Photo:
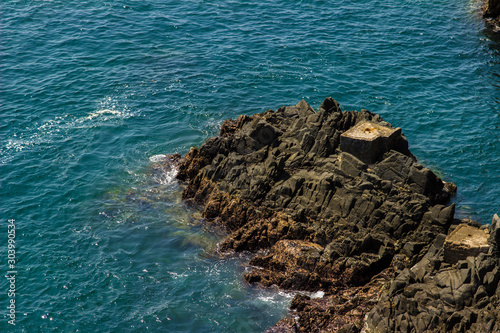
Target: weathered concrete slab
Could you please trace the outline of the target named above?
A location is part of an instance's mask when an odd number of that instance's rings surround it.
[[[465,224],[461,224],[447,236],[444,243],[444,260],[447,262],[452,264],[465,259],[470,256],[476,256],[482,253],[488,253],[491,245],[488,243],[489,233],[485,228],[484,230]]]
[[[355,156],[365,163],[374,163],[386,152],[393,148],[401,137],[401,128],[394,128],[383,126],[379,124],[367,121],[364,121],[359,123],[341,135],[340,148],[342,151],[347,152]]]

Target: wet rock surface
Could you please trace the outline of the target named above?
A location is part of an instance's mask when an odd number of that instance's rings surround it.
[[[489,273],[486,287],[476,296],[483,280],[460,290],[460,297],[448,293],[450,287],[453,293],[458,282],[442,282],[440,271],[452,266],[441,262],[442,244],[452,224],[459,224],[454,218],[455,205],[447,202],[457,188],[451,183],[445,183],[429,169],[420,165],[408,149],[408,144],[400,129],[396,129],[368,110],[342,112],[336,100],[327,97],[317,112],[303,100],[299,104],[223,122],[219,136],[210,138],[199,148],[193,148],[180,160],[177,178],[187,183],[183,196],[184,200],[201,205],[204,219],[227,229],[228,237],[219,245],[219,252],[226,253],[248,251],[256,253],[249,265],[254,269],[244,277],[249,282],[266,286],[275,285],[288,290],[323,291],[326,295],[320,299],[312,299],[299,293],[292,302],[294,317],[281,320],[270,332],[357,332],[363,328],[366,332],[385,332],[406,324],[418,330],[436,322],[437,327],[455,327],[435,319],[432,315],[449,318],[470,303],[461,300],[471,295],[472,299],[489,304],[496,290],[498,270],[493,256],[483,254],[479,262],[459,260],[460,269],[471,273],[459,283],[470,285],[478,273]],[[353,148],[367,146],[361,143],[342,145],[342,139],[350,129],[366,125],[387,134],[381,141],[373,140],[378,150],[367,157]],[[429,300],[414,286],[409,294],[404,292],[409,286],[425,284],[432,279],[435,292],[453,305],[457,311],[435,304],[445,312],[428,313],[418,327],[414,324],[421,307],[430,308]],[[397,317],[393,299],[407,294],[409,302],[398,307],[407,317]],[[498,233],[491,229],[490,243],[498,239]],[[473,325],[479,317],[478,313],[467,322]]]

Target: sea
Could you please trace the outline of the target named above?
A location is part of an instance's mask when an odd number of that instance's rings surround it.
[[[181,202],[183,185],[175,180],[175,171],[158,167],[165,154],[182,153],[216,135],[223,120],[295,104],[303,98],[317,109],[325,97],[334,97],[344,110],[366,109],[379,114],[394,126],[401,127],[418,161],[458,187],[456,216],[489,223],[494,213],[500,213],[500,37],[485,27],[477,0],[361,0],[357,1],[295,0],[240,1],[230,0],[128,0],[114,1],[66,0],[8,0],[1,3],[0,50],[0,224],[0,332],[263,332],[286,315],[294,293],[246,284],[242,276],[248,269],[249,253],[222,257],[214,251],[224,234],[200,219],[200,209]]]

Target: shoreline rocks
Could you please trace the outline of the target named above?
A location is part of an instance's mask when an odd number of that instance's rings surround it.
[[[379,116],[368,111],[342,111],[335,100],[327,97],[317,112],[303,100],[296,105],[227,121],[222,124],[219,136],[207,139],[199,149],[193,147],[179,162],[177,178],[188,183],[182,195],[184,200],[203,207],[202,218],[227,229],[228,237],[218,246],[221,253],[248,251],[255,254],[250,263],[252,270],[243,277],[249,282],[268,286],[275,285],[287,290],[322,291],[326,294],[319,300],[298,294],[290,305],[296,316],[281,321],[268,332],[356,331],[381,332],[398,324],[382,326],[375,322],[377,318],[390,319],[382,305],[396,295],[391,290],[402,291],[415,280],[411,269],[421,262],[435,262],[437,240],[441,240],[459,221],[454,219],[455,205],[448,202],[457,188],[451,183],[445,183],[430,170],[419,164],[409,150],[407,141],[400,128],[394,128]],[[496,272],[489,279],[488,291],[498,282]],[[482,264],[462,264],[461,269],[479,269]],[[435,268],[421,277],[440,275],[437,263]],[[492,230],[490,239],[498,239]]]
[[[486,0],[483,9],[483,17],[486,21],[487,24],[492,27],[493,31],[497,33],[500,32],[500,0]]]
[[[495,214],[491,226],[484,226],[482,230],[474,226],[464,225],[457,226],[457,233],[453,233],[448,236],[438,235],[433,244],[422,260],[409,269],[405,269],[395,277],[388,290],[383,292],[378,302],[366,317],[362,332],[366,333],[375,332],[427,332],[500,332],[500,260],[491,247],[487,254],[482,252],[474,256],[468,256],[460,260],[453,259],[454,264],[446,263],[446,243],[451,235],[457,241],[457,235],[466,229],[470,232],[480,234],[489,231],[498,234],[500,227],[500,219]]]

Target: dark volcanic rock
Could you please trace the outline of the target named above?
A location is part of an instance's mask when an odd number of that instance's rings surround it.
[[[500,32],[500,0],[486,0],[485,3],[483,10],[483,15],[486,20],[487,23],[492,27],[494,32]]]
[[[487,17],[496,17],[500,16],[500,1],[498,0],[487,0],[485,4],[484,11],[484,16]]]
[[[355,331],[360,329],[362,319],[375,303],[382,285],[397,273],[422,261],[433,240],[441,234],[446,234],[454,216],[455,205],[446,205],[456,186],[444,183],[430,170],[418,164],[408,149],[408,144],[400,129],[396,129],[368,110],[342,112],[334,99],[327,98],[316,113],[304,100],[296,105],[224,122],[219,136],[207,140],[200,149],[192,148],[181,161],[177,178],[188,182],[182,198],[203,205],[203,218],[227,227],[228,236],[220,245],[220,252],[243,251],[259,252],[249,263],[256,268],[244,277],[248,281],[290,289],[312,291],[323,290],[327,296],[320,300],[297,300],[298,322],[288,319],[272,329],[277,332],[285,327],[303,332],[336,330]],[[361,122],[388,134],[387,141],[374,141],[378,151],[367,158],[352,149],[358,142],[345,151],[340,150],[341,136]],[[408,268],[396,288],[399,292],[413,277]]]
[[[367,333],[374,332],[500,332],[500,260],[493,248],[486,254],[481,252],[477,257],[470,256],[451,266],[444,261],[443,245],[445,241],[445,235],[438,235],[426,254],[421,261],[409,269],[403,270],[393,281],[388,290],[383,292],[380,300],[367,316],[363,332]],[[499,216],[495,215],[492,226],[487,226],[480,230],[473,231],[474,227],[470,226],[471,233],[481,233],[485,231],[490,234],[497,234],[500,229],[500,225],[495,223]]]

